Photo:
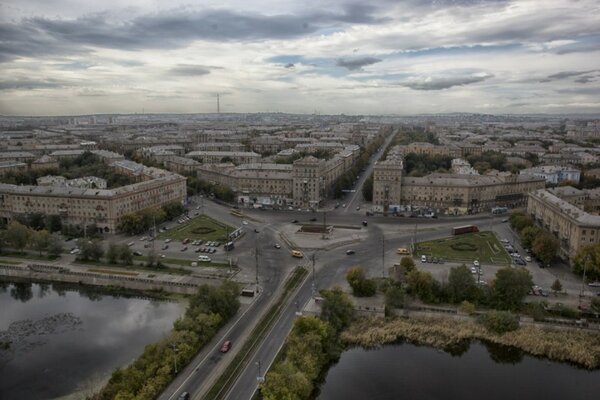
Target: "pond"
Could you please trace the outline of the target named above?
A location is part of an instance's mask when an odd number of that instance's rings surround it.
[[[171,330],[173,322],[184,312],[184,305],[178,302],[166,301],[104,293],[94,288],[59,284],[21,283],[0,282],[0,399],[49,399],[62,398],[83,399],[105,382],[116,367],[125,366],[141,354],[145,345],[157,341]]]
[[[589,371],[569,365],[545,360],[526,355],[518,349],[502,346],[474,342],[459,346],[449,352],[405,343],[390,345],[371,350],[353,348],[343,353],[338,363],[329,370],[319,393],[318,400],[342,399],[347,400],[426,399],[463,400],[550,399],[589,400],[600,396],[600,370]]]

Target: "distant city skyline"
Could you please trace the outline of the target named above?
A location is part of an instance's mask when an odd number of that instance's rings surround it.
[[[201,2],[134,0],[125,5],[115,0],[77,2],[72,0],[6,0],[0,6],[0,115],[71,115],[113,113],[216,113],[218,95],[221,113],[269,112],[339,114],[384,114],[411,115],[425,113],[600,113],[600,5],[594,0],[511,1],[507,0],[384,0],[364,2],[337,0],[309,0],[205,1]]]

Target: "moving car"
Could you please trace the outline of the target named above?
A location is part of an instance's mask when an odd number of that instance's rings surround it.
[[[355,251],[353,250],[347,250],[346,253],[347,255],[351,255],[355,254]]]
[[[293,221],[292,219],[292,223],[298,223],[298,220],[294,219]]]
[[[142,253],[138,251],[134,251],[132,254],[135,256],[142,256]]]
[[[312,222],[315,222],[317,220],[316,217],[314,217],[310,218],[311,223]]]
[[[186,391],[187,392],[183,392],[179,395],[178,400],[190,400],[190,394]]]
[[[410,253],[408,249],[403,247],[397,249],[397,254],[402,255],[410,255]]]
[[[303,253],[298,250],[292,250],[291,255],[293,256],[291,257],[299,258],[303,258]]]
[[[275,243],[274,246],[276,249],[280,249],[282,247],[277,243]]]
[[[220,352],[224,353],[228,352],[231,347],[232,344],[230,340],[226,340],[221,347]]]
[[[362,223],[362,225],[366,227],[368,224],[369,223],[365,220],[363,220]]]
[[[244,225],[248,225],[248,222],[246,220],[242,220],[242,224]]]
[[[199,261],[206,262],[211,262],[211,258],[205,255],[199,255],[198,258]]]

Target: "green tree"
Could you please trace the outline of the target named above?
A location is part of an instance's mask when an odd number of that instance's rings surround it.
[[[103,257],[104,251],[101,242],[98,240],[89,240],[84,238],[80,238],[77,242],[78,247],[80,251],[77,257],[78,260],[87,261],[89,260],[98,261]]]
[[[414,271],[416,267],[415,263],[412,257],[407,256],[403,256],[400,261],[400,265],[404,270],[407,273]]]
[[[38,231],[32,231],[30,241],[31,247],[38,251],[40,256],[41,256],[43,252],[47,249],[50,243],[50,239],[51,237],[50,233],[46,230],[42,230]]]
[[[520,231],[520,236],[522,243],[525,248],[531,248],[533,245],[533,243],[541,231],[539,227],[533,226],[527,226]]]
[[[329,290],[321,290],[320,293],[324,299],[321,308],[321,318],[328,322],[337,333],[349,325],[354,316],[354,309],[352,303],[348,297],[338,286]]]
[[[532,250],[533,254],[537,256],[545,265],[549,265],[553,261],[557,254],[557,250],[559,246],[558,240],[554,236],[547,232],[541,232],[535,239],[532,244]]]
[[[266,400],[279,400],[283,399],[290,400],[300,400],[308,398],[312,390],[312,385],[310,381],[303,372],[299,371],[291,362],[287,361],[276,364],[278,365],[267,374],[265,382],[261,388],[262,397]]]
[[[551,287],[555,295],[560,292],[562,291],[562,285],[559,279],[556,279],[553,283]]]
[[[600,280],[600,244],[595,244],[580,248],[573,259],[571,266],[573,272],[579,275],[582,275],[585,268],[586,278],[590,280]]]
[[[114,243],[109,243],[109,244],[105,255],[108,263],[111,264],[116,264],[119,256],[119,252],[118,245]]]
[[[376,285],[374,281],[366,278],[364,270],[360,267],[352,267],[347,273],[346,278],[352,289],[355,296],[360,297],[370,297],[376,294]]]
[[[525,268],[513,268],[507,267],[499,270],[496,275],[492,288],[492,302],[495,307],[502,310],[518,310],[523,300],[533,285],[532,275]]]
[[[58,237],[54,236],[51,236],[51,238],[48,247],[47,253],[49,257],[56,258],[60,256],[63,250],[63,245],[61,241]]]
[[[363,197],[366,201],[371,202],[373,198],[373,185],[374,181],[373,179],[373,175],[371,174],[365,181],[362,190]]]
[[[429,272],[414,270],[407,275],[408,288],[411,294],[415,295],[424,302],[429,303],[439,302],[438,294],[440,287],[436,287],[437,283]]]
[[[130,248],[127,244],[122,244],[118,246],[117,250],[118,258],[123,265],[132,265],[133,263],[133,254]]]
[[[483,324],[488,330],[495,333],[502,334],[508,332],[513,331],[519,328],[519,318],[518,316],[507,311],[490,311],[483,315],[479,318],[479,322]]]
[[[6,235],[7,240],[9,245],[21,253],[27,245],[31,234],[31,230],[24,225],[16,221],[11,221],[7,228]]]
[[[46,227],[50,233],[52,233],[61,231],[62,227],[62,221],[59,215],[47,215],[46,218],[45,223]]]
[[[458,267],[454,267],[450,269],[447,288],[449,300],[454,303],[458,303],[466,300],[473,301],[477,299],[479,291],[477,285],[469,268],[467,268],[464,264]]]
[[[391,284],[385,291],[385,301],[386,307],[393,308],[402,308],[404,305],[404,291],[400,284]]]

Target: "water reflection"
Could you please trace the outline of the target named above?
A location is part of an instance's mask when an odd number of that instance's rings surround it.
[[[51,399],[79,391],[90,392],[92,384],[107,378],[115,367],[127,364],[143,351],[144,345],[157,341],[171,329],[173,321],[181,315],[184,307],[178,303],[103,293],[93,288],[61,284],[0,283],[0,341],[11,341],[9,350],[0,350],[0,399]]]
[[[559,363],[536,358],[525,354],[520,350],[509,347],[465,341],[443,351],[428,347],[418,346],[406,343],[386,346],[372,350],[353,348],[343,353],[338,363],[329,370],[317,398],[321,400],[408,399],[481,400],[496,400],[534,398],[547,400],[552,399],[586,400],[596,398],[600,392],[600,370],[590,371]]]

